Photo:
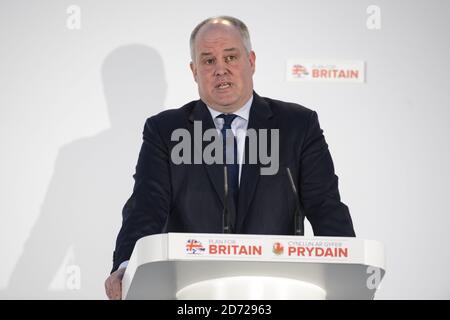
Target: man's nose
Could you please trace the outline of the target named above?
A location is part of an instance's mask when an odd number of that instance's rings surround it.
[[[226,75],[228,72],[226,63],[224,61],[220,61],[220,60],[216,62],[215,75],[218,76]]]

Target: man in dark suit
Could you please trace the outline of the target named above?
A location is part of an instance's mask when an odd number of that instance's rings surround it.
[[[232,233],[294,235],[294,216],[298,201],[316,236],[355,236],[351,219],[347,206],[341,202],[332,160],[315,112],[299,105],[261,97],[253,91],[253,76],[255,69],[255,54],[252,50],[247,27],[240,20],[230,17],[218,17],[205,20],[194,29],[191,35],[191,69],[198,86],[200,100],[190,102],[179,109],[165,111],[146,120],[143,134],[143,143],[136,168],[134,190],[123,210],[123,223],[117,239],[112,273],[105,282],[106,291],[109,298],[116,299],[121,297],[121,279],[137,239],[148,235],[167,232],[223,233],[222,213],[225,204],[229,210],[230,219],[229,228]],[[223,137],[223,157],[230,155],[233,161],[225,161],[229,191],[229,196],[225,198],[224,175],[224,166],[221,162],[209,164],[181,163],[174,161],[174,150],[180,141],[173,138],[173,133],[180,129],[196,139],[196,123],[202,125],[201,132],[211,129]],[[269,144],[276,145],[276,170],[271,174],[262,174],[263,165],[259,158],[255,164],[248,161],[252,142],[242,134],[250,131],[265,132],[278,132],[277,140],[268,139]],[[290,171],[299,196],[295,196],[286,167]],[[201,151],[207,145],[204,141],[200,146]],[[198,151],[194,145],[192,152]]]

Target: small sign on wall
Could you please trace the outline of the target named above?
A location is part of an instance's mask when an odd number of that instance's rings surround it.
[[[313,60],[291,59],[287,61],[287,81],[326,82],[358,83],[364,83],[365,79],[365,62],[356,60],[352,61],[344,60],[343,61],[337,60]]]

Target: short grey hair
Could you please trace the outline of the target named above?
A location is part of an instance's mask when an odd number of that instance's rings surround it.
[[[198,24],[194,29],[191,34],[190,39],[190,47],[191,59],[194,61],[195,52],[194,47],[195,40],[198,33],[201,28],[207,24],[214,24],[219,23],[231,25],[237,28],[240,34],[245,48],[248,54],[252,49],[250,35],[247,26],[240,20],[234,17],[230,16],[218,16],[216,17],[211,17],[206,19]]]

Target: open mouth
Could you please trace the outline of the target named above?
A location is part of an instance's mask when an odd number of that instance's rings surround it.
[[[231,87],[232,85],[232,83],[230,82],[223,82],[217,85],[216,86],[217,89],[226,89]]]

